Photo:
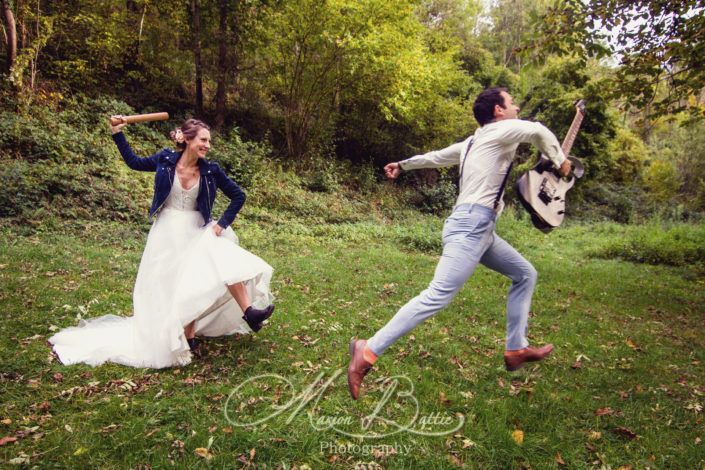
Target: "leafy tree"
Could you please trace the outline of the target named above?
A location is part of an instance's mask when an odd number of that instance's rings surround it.
[[[589,57],[603,57],[609,53],[616,54],[620,61],[615,82],[617,94],[626,98],[628,105],[643,109],[649,105],[657,116],[689,108],[696,115],[705,116],[705,106],[699,101],[688,104],[689,97],[699,97],[705,85],[705,37],[702,33],[705,29],[705,0],[681,0],[676,2],[669,0],[562,0],[536,18],[536,36],[541,42],[539,49],[544,55],[553,53],[576,55],[584,60]],[[656,94],[660,83],[665,84],[668,91],[663,97]]]
[[[586,172],[576,190],[580,193],[580,186],[584,186],[590,180],[602,181],[615,179],[615,165],[620,165],[610,153],[610,144],[615,135],[617,127],[615,117],[611,111],[609,98],[610,82],[598,65],[592,63],[590,69],[586,68],[576,59],[554,57],[547,61],[546,66],[534,72],[523,86],[527,88],[522,105],[522,115],[538,121],[550,128],[561,140],[568,130],[575,114],[574,103],[579,99],[586,99],[586,113],[579,133],[573,148],[572,153],[583,161]]]
[[[464,95],[466,80],[457,63],[457,47],[431,52],[425,37],[426,31],[416,15],[414,1],[400,1],[393,4],[380,0],[334,0],[326,1],[299,0],[287,2],[273,11],[270,19],[268,47],[265,51],[266,85],[277,109],[281,110],[287,153],[297,159],[316,151],[337,132],[338,138],[353,144],[346,149],[348,154],[366,151],[371,143],[399,136],[406,129],[417,135],[435,136],[448,119],[454,119],[464,111],[456,104],[463,101],[447,95]]]
[[[687,115],[682,114],[671,118],[663,118],[656,123],[648,142],[654,162],[665,162],[658,164],[658,171],[650,169],[650,178],[647,186],[651,188],[658,186],[656,182],[656,174],[663,173],[662,167],[674,168],[675,176],[668,172],[668,182],[664,183],[673,194],[677,192],[682,202],[694,210],[705,210],[705,125],[701,122],[690,122]],[[672,181],[678,182],[674,192]],[[658,189],[657,193],[664,194],[665,192]]]
[[[611,177],[610,179],[618,183],[635,185],[639,183],[639,178],[641,177],[645,163],[649,157],[649,150],[647,146],[639,136],[629,129],[624,127],[617,127],[614,138],[609,141],[607,148],[610,159],[609,165]]]
[[[644,181],[645,187],[657,201],[662,202],[668,201],[675,197],[681,184],[676,168],[671,162],[664,160],[654,160],[646,167],[644,175]]]
[[[3,23],[6,39],[5,43],[6,47],[6,70],[9,74],[13,66],[17,55],[17,36],[16,23],[14,15],[8,0],[2,0],[0,7],[2,9]]]

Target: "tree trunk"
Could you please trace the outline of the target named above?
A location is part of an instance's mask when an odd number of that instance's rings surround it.
[[[23,4],[22,0],[18,0],[15,2],[17,15],[16,22],[19,28],[18,41],[18,46],[19,50],[23,49],[27,43],[27,32],[25,22],[23,15]]]
[[[192,7],[193,23],[194,47],[195,72],[196,74],[196,92],[195,113],[197,117],[201,118],[203,114],[203,95],[202,72],[201,49],[200,24],[200,0],[192,0],[191,7]]]
[[[228,75],[227,44],[227,26],[228,0],[220,0],[219,5],[220,22],[219,23],[219,36],[218,67],[217,88],[215,100],[216,108],[215,125],[219,128],[223,127],[225,119],[226,97],[226,82]]]
[[[17,56],[17,40],[15,19],[12,11],[7,1],[8,0],[2,0],[1,5],[3,12],[3,22],[6,30],[7,40],[6,42],[7,50],[6,72],[9,74],[13,66]]]

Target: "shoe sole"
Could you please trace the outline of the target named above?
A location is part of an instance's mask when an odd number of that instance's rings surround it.
[[[349,347],[349,351],[351,363],[352,363],[352,360],[354,353],[355,344],[356,340],[354,339],[350,341]],[[350,395],[353,400],[357,400],[357,397],[354,396],[349,377],[348,375],[348,387]]]

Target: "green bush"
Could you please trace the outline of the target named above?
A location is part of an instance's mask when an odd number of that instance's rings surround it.
[[[418,196],[415,202],[416,207],[423,212],[438,215],[446,215],[453,207],[457,198],[457,189],[455,184],[449,180],[445,179],[441,179],[434,185],[421,187],[418,191]]]
[[[631,261],[656,265],[660,264],[676,266],[705,266],[705,226],[692,224],[676,224],[664,228],[658,221],[644,225],[624,227],[621,234],[617,236],[609,237],[606,243],[590,252],[592,256],[607,258],[618,258]]]
[[[584,221],[603,221],[608,220],[623,223],[629,223],[646,218],[652,213],[653,205],[648,202],[644,191],[635,186],[612,183],[599,184],[592,182],[583,187],[583,199],[575,203],[570,202],[571,193],[567,194],[567,214],[572,218]]]
[[[208,158],[218,162],[226,172],[230,176],[246,189],[252,188],[266,182],[266,173],[271,170],[266,158],[271,154],[271,148],[266,144],[254,142],[243,142],[236,127],[225,137],[215,136]]]

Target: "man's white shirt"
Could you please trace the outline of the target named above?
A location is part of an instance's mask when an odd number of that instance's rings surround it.
[[[518,119],[507,119],[487,124],[477,129],[474,135],[462,142],[457,143],[443,149],[412,157],[399,162],[403,170],[444,167],[464,164],[460,170],[461,178],[459,183],[460,191],[455,205],[473,203],[492,208],[503,181],[515,156],[516,150],[520,143],[532,143],[559,168],[566,158],[555,135],[542,124]],[[501,201],[496,211],[501,212],[503,201]]]

